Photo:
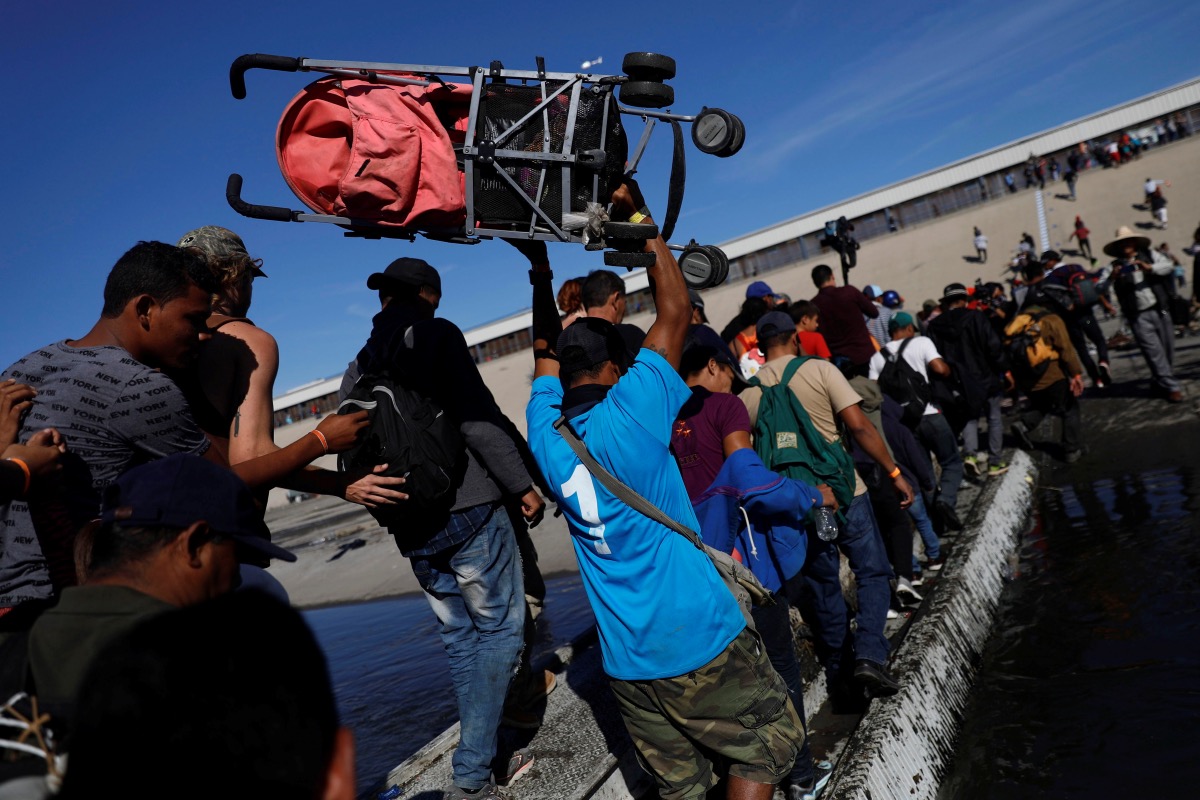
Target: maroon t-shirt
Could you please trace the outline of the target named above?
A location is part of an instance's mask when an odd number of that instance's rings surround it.
[[[834,356],[846,356],[856,367],[867,364],[876,351],[872,343],[863,316],[874,318],[879,315],[878,308],[855,287],[847,285],[842,287],[827,286],[821,289],[812,301],[820,311],[820,331]]]
[[[692,388],[693,395],[681,408],[672,431],[671,448],[676,458],[689,496],[693,501],[710,487],[724,463],[723,440],[733,432],[751,430],[748,411],[739,398],[731,394],[716,394],[698,386]]]

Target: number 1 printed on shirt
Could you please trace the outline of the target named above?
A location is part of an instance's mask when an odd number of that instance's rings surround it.
[[[604,538],[605,526],[600,520],[598,514],[598,502],[592,478],[586,467],[581,464],[576,466],[569,480],[562,484],[560,488],[564,499],[573,495],[578,498],[580,516],[586,522],[592,525],[586,533],[595,538],[592,542],[598,554],[605,555],[612,553]]]

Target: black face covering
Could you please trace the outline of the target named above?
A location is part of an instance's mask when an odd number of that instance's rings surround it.
[[[598,384],[586,384],[574,387],[564,391],[562,406],[564,416],[571,419],[589,410],[604,400],[612,385]]]

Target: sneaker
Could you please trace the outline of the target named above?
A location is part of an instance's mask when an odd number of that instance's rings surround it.
[[[979,459],[973,455],[964,456],[964,469],[974,477],[979,477],[981,474],[981,465]]]
[[[954,508],[949,505],[946,501],[940,499],[934,502],[935,508],[940,515],[946,528],[953,530],[961,530],[963,525]]]
[[[896,592],[897,596],[904,605],[914,605],[923,601],[923,596],[917,592],[910,581],[903,577],[899,577]]]
[[[987,473],[989,477],[995,477],[1005,474],[1009,469],[1009,465],[1003,461],[999,461],[989,465]]]
[[[504,786],[509,786],[529,771],[535,760],[533,753],[529,748],[520,748],[513,752],[509,759],[506,770],[505,778],[502,782]]]
[[[1031,451],[1035,449],[1032,441],[1029,436],[1029,429],[1022,421],[1018,420],[1012,424],[1011,429],[1012,433],[1020,448],[1027,451]]]
[[[945,563],[945,557],[940,554],[937,558],[928,560],[924,567],[930,571],[938,571],[942,569]]]
[[[855,680],[864,686],[868,694],[873,698],[891,696],[898,692],[900,685],[888,671],[885,666],[865,659],[858,659],[853,673]]]
[[[925,579],[923,573],[915,572],[913,578],[911,582],[912,586],[916,587],[924,585]]]
[[[1100,361],[1098,364],[1098,369],[1105,385],[1110,385],[1112,381],[1111,375],[1108,362],[1104,361]]]
[[[511,800],[511,795],[501,790],[497,785],[490,783],[475,792],[469,792],[452,785],[444,790],[442,796],[443,800]]]
[[[825,760],[813,762],[815,777],[813,783],[808,787],[793,785],[788,787],[787,796],[788,800],[816,800],[819,796],[831,777],[833,769],[832,763]]]
[[[899,611],[895,609],[889,607],[886,613],[886,619],[891,620],[898,619],[902,617]]]

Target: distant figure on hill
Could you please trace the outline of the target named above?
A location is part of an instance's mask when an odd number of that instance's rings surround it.
[[[1087,257],[1093,265],[1098,261],[1093,255],[1089,239],[1090,231],[1084,223],[1079,215],[1077,215],[1074,222],[1074,230],[1069,238],[1077,239],[1079,246],[1081,255]]]
[[[987,257],[988,239],[986,235],[981,232],[980,228],[974,227],[974,238],[973,242],[977,255],[977,260],[981,263],[987,263]]]

